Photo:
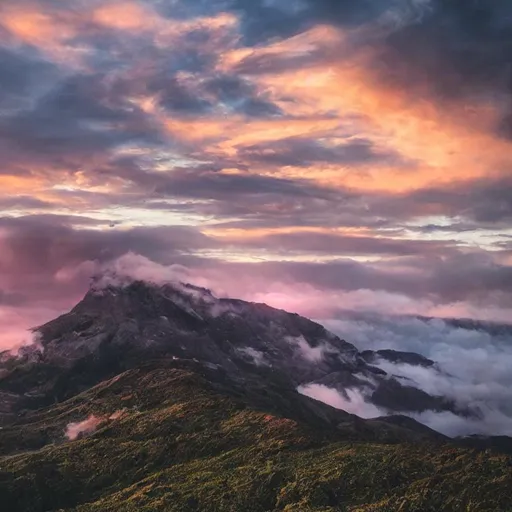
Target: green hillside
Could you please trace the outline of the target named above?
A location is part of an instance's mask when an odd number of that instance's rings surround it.
[[[130,370],[69,400],[22,416],[17,423],[0,430],[0,487],[1,509],[10,512],[74,511],[79,512],[227,511],[410,511],[427,512],[452,511],[494,512],[512,510],[512,457],[492,452],[459,447],[417,424],[399,426],[400,421],[365,421],[303,397],[291,390],[247,384],[236,386],[202,365],[161,361]],[[86,419],[93,415],[98,423],[94,432],[72,441],[65,438],[66,425]]]

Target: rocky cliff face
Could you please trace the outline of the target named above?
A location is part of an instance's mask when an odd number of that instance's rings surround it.
[[[291,390],[316,385],[335,389],[350,400],[350,391],[357,390],[369,403],[373,403],[388,413],[419,412],[427,410],[447,410],[460,414],[471,414],[475,411],[459,410],[454,403],[440,396],[432,396],[418,389],[411,383],[388,374],[374,365],[380,358],[428,367],[435,363],[416,354],[387,351],[361,353],[352,345],[336,336],[320,325],[300,316],[266,306],[237,300],[216,298],[208,290],[185,284],[157,286],[141,282],[135,282],[122,286],[93,286],[83,300],[70,312],[36,329],[38,344],[25,350],[20,359],[1,362],[0,399],[0,414],[4,422],[9,421],[20,410],[34,408],[67,398],[105,378],[111,377],[140,363],[164,357],[184,361],[193,361],[223,373],[230,381],[238,383],[258,378],[262,386],[272,383]]]

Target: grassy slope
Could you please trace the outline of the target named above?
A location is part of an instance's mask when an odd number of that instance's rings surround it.
[[[269,406],[264,410],[250,406],[253,401],[249,396],[233,396],[220,386],[210,383],[198,374],[184,369],[147,367],[140,370],[131,370],[72,399],[28,416],[18,425],[0,431],[0,448],[21,451],[0,457],[0,493],[2,509],[10,512],[71,511],[81,512],[226,511],[422,511],[456,511],[495,512],[512,510],[512,459],[506,456],[456,447],[442,442],[416,442],[400,428],[382,424],[354,424],[348,416],[342,429],[329,426],[329,420],[321,425],[282,417]],[[85,419],[90,413],[106,419],[93,435],[71,442],[64,440],[63,431],[68,422]],[[53,442],[37,451],[22,451],[49,441]],[[125,411],[117,419],[107,419],[115,411]]]

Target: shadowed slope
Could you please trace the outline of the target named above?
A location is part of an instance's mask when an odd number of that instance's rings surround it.
[[[17,442],[19,451],[24,437],[43,435],[49,444],[39,450],[8,455],[0,459],[0,493],[10,512],[43,511],[238,511],[299,510],[317,511],[356,510],[446,510],[505,511],[512,498],[512,458],[456,447],[446,442],[442,437],[410,420],[366,421],[279,387],[262,388],[255,381],[233,386],[214,370],[194,362],[159,361],[128,371],[60,404],[29,414],[17,424],[0,431],[3,450]],[[67,424],[82,421],[92,415],[98,420],[96,430],[74,441],[66,440],[64,434]]]

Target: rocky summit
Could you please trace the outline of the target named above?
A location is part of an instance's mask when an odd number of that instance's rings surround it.
[[[176,283],[159,286],[142,282],[116,283],[96,282],[81,302],[67,314],[35,329],[35,343],[14,356],[2,354],[0,362],[0,496],[8,512],[93,511],[396,511],[512,511],[512,460],[508,438],[449,439],[405,415],[432,410],[477,417],[480,411],[461,406],[442,396],[429,395],[404,379],[385,372],[375,364],[380,360],[434,369],[437,363],[417,354],[388,350],[359,352],[356,347],[306,318],[261,304],[217,298],[208,290],[187,284]],[[350,403],[354,392],[384,413],[382,417],[366,420],[308,397],[308,389],[329,389]]]

